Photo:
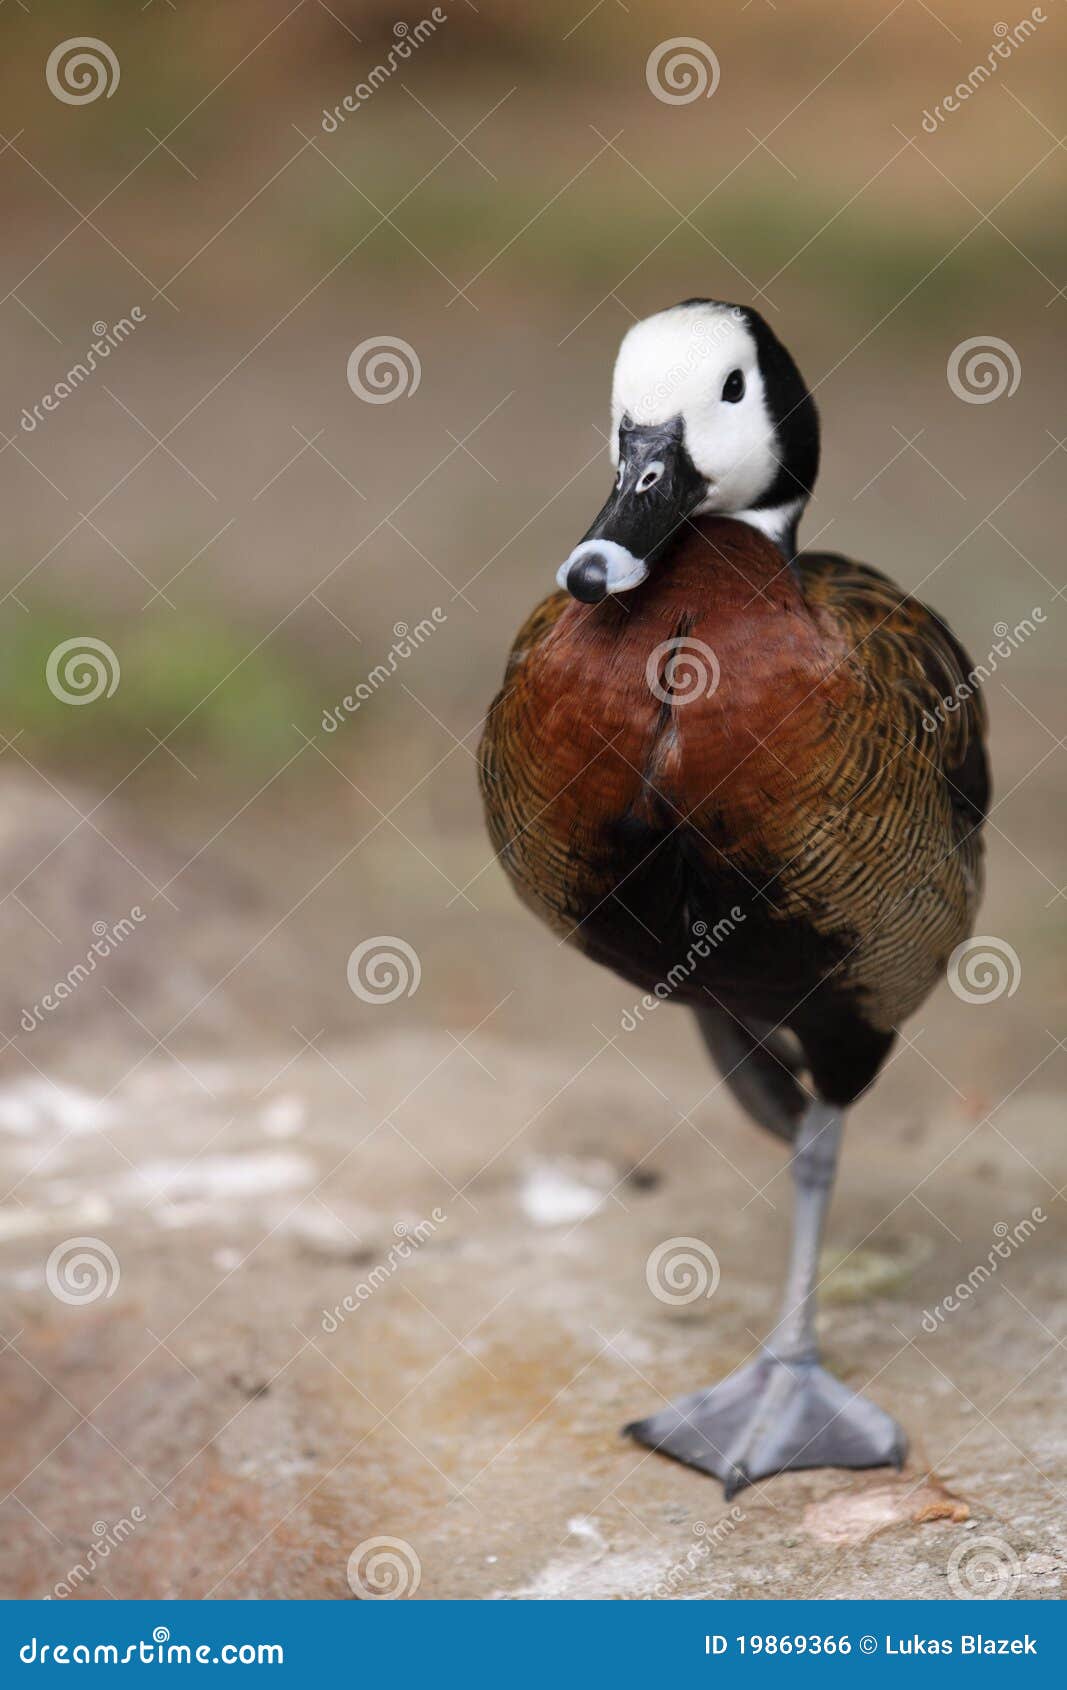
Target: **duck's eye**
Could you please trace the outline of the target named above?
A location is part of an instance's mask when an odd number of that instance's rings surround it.
[[[727,377],[724,384],[721,397],[724,402],[733,403],[738,403],[745,394],[745,381],[741,369],[734,369]]]
[[[620,460],[615,486],[617,490],[622,487],[626,471],[626,464],[625,460]]]
[[[649,464],[637,480],[634,491],[638,494],[644,493],[657,483],[664,473],[665,465],[662,461],[656,460]]]

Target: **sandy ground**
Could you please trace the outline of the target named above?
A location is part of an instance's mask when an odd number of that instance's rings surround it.
[[[678,1015],[679,1061],[622,1037],[586,1066],[491,1035],[389,1034],[356,1046],[322,1045],[287,1065],[146,1061],[101,1103],[100,1091],[20,1082],[0,1094],[4,1185],[13,1184],[0,1259],[11,1304],[4,1358],[2,1587],[6,1595],[349,1597],[348,1556],[367,1540],[392,1537],[420,1597],[951,1596],[949,1562],[987,1547],[1018,1597],[1059,1595],[1067,1560],[1062,1341],[1065,1150],[1059,1105],[1039,1079],[988,1121],[980,1104],[889,1071],[880,1099],[857,1112],[830,1231],[823,1326],[829,1363],[899,1416],[913,1439],[904,1474],[800,1473],[758,1485],[726,1508],[717,1483],[638,1449],[617,1435],[624,1420],[728,1371],[748,1357],[771,1315],[789,1200],[781,1155],[722,1099]],[[657,1244],[682,1235],[708,1242],[722,1267],[715,1295],[670,1307],[649,1293],[644,1264]],[[1046,1216],[956,1314],[922,1320],[997,1242],[999,1225]],[[90,1238],[88,1279],[46,1262],[55,1243]]]

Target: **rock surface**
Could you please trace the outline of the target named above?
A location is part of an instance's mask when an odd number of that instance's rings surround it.
[[[830,1365],[897,1415],[913,1438],[904,1474],[799,1473],[764,1483],[725,1505],[717,1484],[627,1443],[618,1427],[668,1396],[730,1371],[749,1355],[774,1308],[788,1199],[781,1154],[715,1093],[694,1054],[690,1069],[641,1050],[642,1074],[695,1118],[675,1128],[635,1107],[634,1071],[614,1045],[575,1079],[575,1063],[486,1035],[463,1054],[454,1038],[425,1030],[313,1051],[288,1064],[145,1061],[104,1100],[90,1079],[63,1092],[15,1079],[0,1091],[5,1315],[0,1586],[6,1595],[349,1597],[352,1552],[383,1537],[399,1541],[385,1570],[419,1597],[948,1596],[1000,1580],[1018,1597],[1062,1594],[1067,1443],[1062,1421],[1063,1351],[1055,1336],[1063,1298],[1065,1146],[1055,1099],[1036,1092],[982,1126],[954,1102],[931,1111],[917,1144],[899,1131],[870,1136],[886,1105],[866,1105],[846,1154],[825,1266],[844,1294],[828,1298],[822,1322]],[[669,1305],[650,1293],[645,1262],[657,1245],[679,1236],[707,1240],[722,1270],[715,1294]],[[1038,1208],[1047,1217],[952,1314],[922,1322],[1017,1220]],[[849,1260],[874,1253],[882,1270],[848,1277]],[[70,1240],[89,1253],[79,1280]]]

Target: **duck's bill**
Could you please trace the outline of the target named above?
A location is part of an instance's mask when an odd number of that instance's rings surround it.
[[[682,422],[679,417],[664,425],[637,427],[624,423],[619,432],[619,471],[614,489],[590,529],[557,571],[557,583],[582,602],[595,603],[608,596],[628,592],[642,584],[707,493],[707,483],[693,465],[684,444]]]
[[[627,592],[641,584],[649,574],[649,560],[636,556],[624,546],[608,539],[597,538],[584,540],[573,551],[557,572],[557,584],[582,602],[594,603],[609,595]]]

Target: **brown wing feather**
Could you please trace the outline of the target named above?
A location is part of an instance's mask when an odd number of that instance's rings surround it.
[[[795,722],[785,719],[768,734],[766,746],[786,763],[774,783],[774,851],[781,861],[772,890],[783,916],[802,915],[818,931],[842,935],[848,943],[838,976],[855,994],[869,1024],[888,1033],[918,1006],[942,975],[951,950],[969,933],[981,891],[981,822],[988,796],[984,707],[980,696],[965,685],[970,663],[939,617],[873,569],[837,557],[814,555],[800,558],[800,578],[806,601],[830,644],[840,648],[832,676],[819,682],[821,744],[797,745]],[[801,734],[812,732],[811,714],[800,723]],[[849,685],[833,685],[844,674]]]

